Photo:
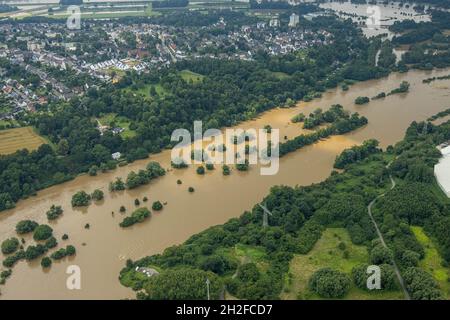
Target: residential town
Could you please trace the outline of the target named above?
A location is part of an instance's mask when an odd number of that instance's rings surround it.
[[[255,23],[229,26],[227,20],[222,17],[215,23],[209,26],[195,27],[177,27],[159,24],[133,24],[116,22],[102,23],[91,21],[83,24],[81,30],[69,30],[63,23],[28,23],[0,24],[0,67],[0,84],[1,94],[11,107],[1,109],[0,119],[13,119],[23,111],[33,112],[40,106],[46,105],[49,100],[68,100],[74,96],[83,94],[89,87],[109,82],[117,83],[126,72],[147,73],[155,69],[165,68],[178,60],[207,57],[211,58],[252,60],[257,51],[264,51],[271,55],[285,54],[316,45],[326,44],[332,41],[331,35],[325,31],[315,32],[299,25],[299,15],[291,14],[288,26],[280,27],[280,18],[276,14],[267,19],[258,19]],[[46,30],[39,33],[35,30]],[[3,67],[10,66],[8,71]]]

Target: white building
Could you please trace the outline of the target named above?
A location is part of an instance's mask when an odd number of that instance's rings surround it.
[[[450,198],[450,146],[446,144],[437,147],[442,155],[441,159],[440,159],[438,164],[435,165],[434,169],[434,173],[439,186],[446,195]]]
[[[296,27],[298,25],[299,21],[299,15],[298,15],[294,13],[292,14],[291,14],[288,26],[291,27]]]
[[[269,23],[269,26],[272,27],[279,27],[280,25],[279,19],[277,18],[272,18]]]
[[[112,159],[117,160],[119,160],[121,158],[121,154],[120,152],[116,152],[111,155],[112,157]]]

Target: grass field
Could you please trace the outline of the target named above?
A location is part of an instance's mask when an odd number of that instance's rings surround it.
[[[229,248],[224,248],[217,251],[217,253],[228,257],[242,265],[248,263],[255,263],[260,271],[264,272],[267,270],[268,264],[266,259],[266,255],[264,247],[251,246],[238,243],[235,247]]]
[[[444,294],[447,298],[450,298],[450,285],[449,278],[450,268],[443,267],[442,264],[443,260],[440,255],[436,247],[429,237],[425,234],[422,228],[417,226],[412,226],[411,229],[417,239],[422,245],[425,251],[425,258],[421,261],[419,266],[424,270],[428,272],[433,275],[434,279],[438,282]]]
[[[287,278],[284,291],[281,295],[281,299],[322,299],[308,289],[308,282],[313,273],[321,268],[328,267],[344,272],[350,275],[353,267],[359,264],[368,263],[368,253],[366,247],[352,244],[347,231],[342,228],[329,228],[323,232],[322,236],[311,251],[305,255],[295,255],[290,264],[289,275]],[[404,295],[399,291],[393,291],[389,292],[379,291],[374,291],[370,292],[362,290],[352,284],[350,291],[344,299],[350,299],[354,300],[365,299],[402,299]],[[338,248],[339,242],[343,242],[348,252],[348,258],[344,258],[344,251]]]
[[[31,151],[36,149],[47,141],[42,137],[35,133],[32,127],[23,127],[21,128],[17,128],[4,130],[0,131],[0,154],[9,154],[21,149],[25,148]]]
[[[115,126],[120,127],[125,129],[120,135],[124,138],[130,138],[135,136],[136,132],[132,130],[129,129],[129,128],[131,121],[127,118],[122,116],[118,116],[114,113],[108,113],[98,119],[102,125],[106,125],[111,126],[111,123],[114,121]]]
[[[203,75],[193,72],[189,70],[182,70],[180,73],[181,77],[186,81],[188,82],[188,81],[192,80],[193,83],[196,83],[202,81],[204,77]]]
[[[147,84],[143,86],[135,90],[134,90],[129,87],[124,89],[126,91],[147,97],[151,97],[150,92],[151,86],[153,85],[149,84]],[[168,92],[159,84],[155,84],[157,85],[154,85],[157,95],[161,97],[165,96]]]
[[[179,72],[179,73],[183,80],[187,81],[188,83],[191,79],[193,83],[197,83],[203,80],[204,76],[200,74],[193,72],[189,70],[183,70]],[[130,87],[124,88],[123,90],[125,91],[134,93],[149,98],[151,97],[150,92],[150,90],[152,86],[152,84],[146,84],[141,87],[134,90]],[[155,89],[156,92],[158,96],[163,97],[170,93],[165,89],[159,83],[154,85]]]
[[[290,77],[289,75],[283,72],[271,72],[273,76],[274,75],[277,79],[283,80],[281,79],[286,79]]]

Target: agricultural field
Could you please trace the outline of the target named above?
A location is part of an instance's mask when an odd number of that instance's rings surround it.
[[[322,236],[311,251],[305,255],[295,255],[290,264],[289,273],[287,277],[285,287],[281,295],[281,299],[303,299],[323,299],[308,289],[308,282],[313,273],[324,267],[328,267],[346,273],[351,276],[351,271],[353,267],[359,264],[368,263],[368,252],[365,246],[354,245],[351,241],[347,231],[342,228],[328,228],[323,232]],[[382,291],[374,291],[370,292],[362,290],[352,284],[349,292],[344,299],[356,300],[365,299],[403,299],[403,295],[401,291],[392,291],[388,292]],[[338,247],[341,242],[346,246],[343,251]]]
[[[423,228],[416,226],[412,226],[411,229],[417,239],[423,247],[425,251],[425,255],[424,259],[420,261],[419,266],[424,270],[431,274],[439,285],[445,297],[450,298],[450,284],[449,280],[450,272],[450,268],[443,266],[443,260],[438,251],[436,247],[430,238],[424,233]]]
[[[37,134],[32,127],[24,127],[18,128],[4,130],[0,131],[0,153],[1,155],[13,153],[18,150],[26,148],[31,151],[37,149],[41,144],[47,143],[45,139]]]

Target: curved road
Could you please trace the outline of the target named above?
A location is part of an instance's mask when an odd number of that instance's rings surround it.
[[[370,202],[370,203],[367,208],[370,218],[375,227],[378,236],[380,240],[383,247],[388,248],[385,242],[382,234],[375,219],[373,218],[372,211],[372,207],[379,198],[383,197],[387,193],[383,193]],[[400,285],[404,293],[405,297],[405,299],[410,300],[410,297],[408,291],[407,291],[405,286],[404,281],[394,259],[392,259],[392,264]],[[389,175],[389,177],[391,181],[391,186],[390,190],[394,189],[396,187],[396,183],[394,179],[393,179],[391,175]],[[387,168],[390,165],[388,164]]]

